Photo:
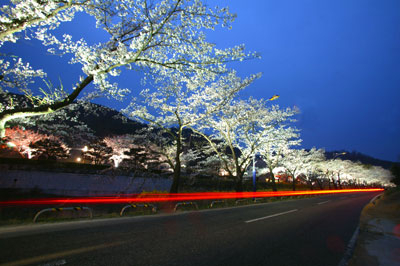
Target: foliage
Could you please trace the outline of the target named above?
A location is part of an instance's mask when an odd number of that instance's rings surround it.
[[[183,130],[186,128],[194,128],[203,121],[223,109],[237,93],[256,79],[260,75],[254,75],[249,78],[242,80],[236,76],[236,72],[230,72],[212,77],[203,73],[193,73],[189,75],[170,71],[167,76],[160,76],[155,82],[159,86],[157,90],[152,92],[148,89],[141,91],[142,102],[138,102],[135,98],[125,112],[131,117],[148,123],[155,128],[160,136],[160,140],[165,139],[160,135],[167,133],[169,140],[162,147],[160,151],[166,158],[166,160],[174,172],[174,181],[171,187],[171,192],[177,192],[179,188],[180,178],[182,166],[187,168],[188,164],[183,164],[183,160],[187,162],[196,160],[198,152],[183,146]]]
[[[230,174],[228,175],[237,181],[237,191],[242,191],[243,176],[249,165],[255,153],[260,146],[264,137],[274,132],[278,126],[290,121],[290,117],[294,115],[296,111],[289,108],[282,110],[276,105],[267,108],[267,100],[260,99],[260,100],[250,98],[249,100],[233,100],[223,108],[208,118],[202,126],[202,130],[211,131],[211,136],[203,135],[208,141],[210,145],[219,158],[223,163],[224,169]]]
[[[66,145],[56,138],[46,138],[30,144],[29,147],[33,150],[32,153],[32,157],[40,159],[49,159],[54,160],[65,159],[69,157],[69,149]]]
[[[48,136],[43,134],[37,133],[36,131],[30,130],[25,129],[20,127],[16,127],[12,128],[7,128],[6,133],[6,138],[10,145],[15,146],[15,149],[18,151],[27,158],[30,159],[32,158],[32,154],[35,149],[31,146],[31,144],[45,139],[48,139]]]
[[[285,149],[283,153],[282,165],[286,170],[291,177],[292,178],[293,190],[295,190],[295,184],[299,174],[301,173],[305,176],[309,175],[313,171],[317,164],[325,159],[323,150],[318,150],[315,148],[310,149],[312,150],[307,151],[303,149]]]
[[[82,151],[82,154],[84,162],[89,162],[96,165],[101,165],[108,164],[110,157],[111,159],[112,153],[112,148],[107,146],[105,142],[101,140],[97,140],[86,146],[88,147]]]
[[[291,127],[287,127],[282,125],[262,137],[260,146],[258,150],[261,154],[262,158],[267,164],[268,172],[271,177],[273,189],[275,191],[277,190],[275,182],[274,174],[274,170],[282,165],[282,161],[284,157],[284,152],[289,149],[293,146],[299,145],[301,141],[297,132],[297,130]]]
[[[77,78],[77,83],[75,87],[66,90],[62,85],[49,91],[41,90],[41,94],[35,94],[26,87],[33,82],[37,90],[36,77],[45,77],[46,73],[42,70],[35,70],[20,58],[1,55],[0,91],[16,87],[32,100],[33,107],[23,108],[13,105],[12,100],[6,105],[0,105],[0,133],[3,138],[5,125],[8,121],[18,118],[47,114],[65,107],[72,103],[89,84],[93,83],[96,89],[88,98],[107,95],[118,99],[122,98],[130,91],[120,87],[111,79],[120,75],[123,67],[129,70],[144,70],[148,78],[167,75],[172,69],[183,75],[194,73],[212,77],[217,74],[226,72],[226,62],[256,57],[256,54],[245,54],[243,45],[225,49],[217,49],[214,44],[206,41],[205,31],[214,29],[218,26],[229,27],[235,16],[229,13],[227,8],[208,8],[203,1],[179,0],[105,0],[101,1],[93,0],[52,0],[41,2],[33,0],[24,1],[14,0],[8,5],[0,6],[0,46],[6,42],[15,42],[20,38],[27,40],[37,39],[55,55],[66,55],[71,58],[70,63],[81,65],[83,77]],[[103,30],[109,39],[95,44],[90,44],[83,39],[77,40],[69,34],[55,34],[54,30],[63,22],[72,20],[78,10],[96,19],[96,28]]]

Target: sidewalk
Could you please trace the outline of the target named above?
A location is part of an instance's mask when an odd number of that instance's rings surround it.
[[[397,190],[387,191],[368,204],[362,211],[360,221],[360,229],[353,255],[348,264],[350,266],[393,266],[400,265],[400,191],[398,188]]]

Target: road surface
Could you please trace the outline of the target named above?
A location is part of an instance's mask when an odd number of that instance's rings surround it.
[[[362,192],[360,193],[328,195],[310,198],[229,208],[179,213],[178,214],[120,218],[41,225],[34,225],[15,228],[0,228],[0,265],[147,265],[272,265],[312,265],[337,266],[342,258],[347,245],[357,227],[361,210],[378,192]]]

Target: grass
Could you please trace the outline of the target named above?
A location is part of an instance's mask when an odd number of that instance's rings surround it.
[[[393,219],[400,219],[400,188],[391,188],[373,202],[370,203],[363,209],[361,217],[361,224],[372,217],[377,217]]]

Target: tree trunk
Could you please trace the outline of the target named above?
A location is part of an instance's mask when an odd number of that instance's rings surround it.
[[[332,179],[332,183],[334,187],[334,189],[337,189],[337,186],[333,178]]]
[[[174,170],[173,181],[173,182],[170,189],[170,193],[178,193],[179,189],[180,181],[180,166],[178,167],[176,166]]]
[[[276,187],[275,177],[272,170],[274,170],[270,168],[269,170],[271,175],[272,185],[272,189],[275,193],[277,190],[277,185]]]
[[[307,181],[307,182],[309,186],[310,190],[313,190],[313,186],[312,182],[314,181],[311,180]]]
[[[243,179],[244,171],[241,171],[240,167],[237,166],[236,169],[236,175],[235,180],[236,178],[235,191],[238,192],[243,192],[244,188],[243,187]]]
[[[322,180],[321,180],[317,178],[316,177],[316,181],[321,191],[322,189],[323,191],[323,187]]]
[[[292,181],[293,179],[292,186],[293,191],[297,190],[296,189],[296,185],[295,187],[296,180],[294,176],[293,174]]]
[[[178,133],[176,150],[175,161],[174,173],[173,178],[173,182],[170,189],[170,193],[178,193],[179,189],[181,172],[181,165],[180,156],[182,148],[181,132],[179,129]]]

